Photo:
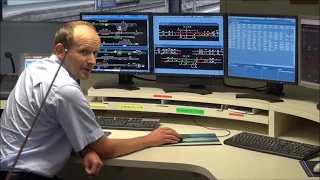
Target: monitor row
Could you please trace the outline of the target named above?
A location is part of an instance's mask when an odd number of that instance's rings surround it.
[[[101,38],[101,50],[97,57],[97,65],[92,72],[102,72],[131,73],[138,74],[149,73],[169,75],[209,76],[225,76],[264,80],[282,83],[296,83],[298,79],[298,29],[301,33],[301,46],[302,68],[307,69],[306,81],[314,81],[319,84],[319,70],[312,69],[319,66],[319,18],[315,19],[301,20],[295,16],[246,15],[242,14],[219,14],[190,13],[186,14],[152,13],[117,13],[87,12],[80,14],[80,19],[92,23]],[[304,25],[299,25],[300,21]]]
[[[80,19],[91,23],[95,28],[101,39],[101,46],[93,72],[127,74],[151,74],[169,76],[204,77],[229,77],[250,79],[269,82],[294,84],[303,82],[307,85],[319,87],[319,57],[320,21],[319,17],[256,15],[241,14],[199,13],[176,14],[164,13],[126,13],[86,12],[80,14]]]

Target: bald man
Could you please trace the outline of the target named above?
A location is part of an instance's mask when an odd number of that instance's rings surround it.
[[[100,39],[95,29],[91,24],[81,21],[73,21],[62,25],[57,31],[55,35],[53,53],[50,57],[36,62],[29,66],[22,72],[16,85],[9,97],[5,108],[2,115],[0,134],[0,179],[8,175],[8,172],[13,164],[21,146],[38,112],[43,101],[44,103],[31,134],[22,152],[11,179],[53,179],[57,179],[56,175],[69,158],[72,151],[77,152],[84,157],[84,165],[86,172],[90,175],[94,175],[98,173],[102,164],[101,159],[108,159],[121,156],[147,148],[161,145],[179,142],[179,134],[171,128],[159,128],[145,136],[129,139],[109,139],[95,120],[95,115],[91,109],[82,91],[76,80],[87,80],[92,70],[96,63],[96,57],[100,49]],[[62,66],[52,86],[50,85],[63,59],[64,59]],[[47,99],[44,98],[48,90],[49,92]]]

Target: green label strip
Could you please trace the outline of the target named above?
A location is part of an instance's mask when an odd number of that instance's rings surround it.
[[[176,108],[176,113],[190,114],[197,115],[204,115],[204,110],[202,109],[186,108]]]

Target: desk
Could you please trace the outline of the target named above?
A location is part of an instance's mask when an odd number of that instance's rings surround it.
[[[213,146],[196,146],[184,147],[180,146],[164,147],[156,147],[147,149],[128,155],[103,162],[105,165],[129,167],[135,167],[161,169],[172,170],[183,170],[198,173],[204,175],[209,179],[300,179],[308,179],[298,160],[246,150],[225,145],[215,145]],[[220,132],[209,130],[199,126],[192,125],[191,121],[179,119],[175,119],[175,123],[168,123],[165,119],[161,126],[165,126],[173,128],[179,133],[210,133],[214,132],[218,134],[224,134],[224,132]],[[133,131],[111,130],[112,132],[109,138],[124,138],[135,137],[149,133],[147,132]],[[69,160],[74,163],[82,163],[81,159],[75,158]],[[232,134],[233,136],[241,131],[231,130]],[[222,142],[225,138],[221,137],[220,139]],[[258,133],[261,130],[256,129]]]
[[[297,91],[292,92],[288,92],[284,98],[284,102],[278,103],[270,103],[265,101],[250,99],[236,99],[235,94],[240,93],[230,89],[215,87],[214,93],[207,95],[200,95],[189,93],[165,93],[161,88],[151,87],[140,87],[140,90],[134,91],[130,91],[115,89],[94,89],[92,88],[88,90],[88,100],[95,111],[110,116],[114,116],[109,112],[115,112],[116,116],[120,113],[122,117],[127,111],[130,117],[133,112],[165,114],[169,113],[168,117],[177,114],[185,114],[188,119],[190,114],[195,118],[201,119],[201,123],[207,126],[225,128],[231,129],[232,136],[242,131],[254,132],[280,138],[319,145],[319,112],[316,108],[316,101],[318,94],[301,93]],[[202,174],[211,179],[307,179],[306,174],[297,160],[261,153],[260,153],[223,145],[221,146],[170,147],[160,147],[148,149],[127,156],[104,162],[109,165],[130,166],[149,168],[164,169],[185,170]],[[211,131],[195,125],[185,120],[171,119],[162,125],[171,127],[175,129],[180,133],[213,133]],[[254,111],[259,110],[254,115],[242,114],[231,114],[227,109],[228,106],[246,107]],[[120,131],[113,131],[112,138],[124,138],[133,137],[145,134],[144,132]],[[203,113],[193,114],[177,112],[177,108],[190,108],[203,110]],[[128,105],[132,108],[121,108],[121,105]],[[226,138],[219,138],[222,141]]]
[[[264,125],[267,130],[267,135],[273,137],[277,137],[289,130],[293,126],[300,122],[304,122],[311,121],[315,126],[319,126],[320,120],[319,110],[317,110],[316,105],[319,98],[319,92],[313,91],[311,93],[298,91],[286,92],[286,96],[282,98],[285,102],[275,103],[271,103],[262,100],[248,99],[238,99],[234,97],[238,93],[257,93],[252,91],[236,90],[223,87],[215,87],[213,94],[201,95],[190,93],[165,93],[161,88],[153,87],[145,87],[141,86],[140,90],[130,91],[118,89],[99,89],[89,88],[87,97],[92,109],[96,110],[117,111],[146,112],[172,114],[181,114],[192,115],[200,117],[208,117],[230,119],[237,121],[241,121],[248,122],[248,124],[255,123]],[[231,113],[228,109],[229,106],[245,108],[249,111],[257,113],[251,114],[247,114]],[[185,111],[177,111],[182,108]],[[123,105],[126,105],[125,109]]]
[[[240,92],[233,92],[228,90],[215,88],[215,93],[208,95],[199,95],[188,93],[164,93],[161,88],[147,87],[141,87],[141,89],[136,91],[130,91],[115,89],[89,89],[87,98],[91,107],[97,115],[120,116],[148,116],[151,112],[151,116],[167,116],[161,118],[162,126],[167,126],[175,129],[180,133],[215,133],[220,136],[221,131],[213,131],[197,126],[192,122],[191,117],[198,119],[198,123],[207,126],[230,129],[233,135],[243,131],[253,132],[280,138],[319,145],[319,125],[320,121],[319,116],[319,112],[316,108],[316,100],[319,95],[306,93],[298,95],[298,92],[288,93],[283,102],[279,103],[269,103],[265,101],[249,99],[236,99],[235,94]],[[204,175],[209,179],[308,179],[304,171],[297,160],[247,150],[224,145],[219,146],[170,147],[157,147],[147,149],[128,155],[103,162],[107,165],[130,167],[135,167],[174,170],[181,170],[199,173]],[[112,130],[112,134],[109,138],[129,138],[144,135],[149,132],[124,131]],[[258,110],[259,112],[253,115],[243,114],[231,114],[227,109],[228,106],[246,107],[252,110]],[[195,114],[177,112],[177,108],[185,108],[203,110],[203,113]],[[82,163],[81,159],[73,158],[69,162],[76,163]],[[5,106],[5,101],[1,101],[1,108]],[[130,108],[123,108],[123,104]],[[219,138],[222,141],[226,138]],[[177,118],[171,118],[176,116],[180,116]]]

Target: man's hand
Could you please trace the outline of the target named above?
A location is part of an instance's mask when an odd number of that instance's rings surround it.
[[[158,146],[165,144],[175,144],[179,142],[180,140],[180,135],[174,130],[170,128],[166,127],[162,128],[159,128],[155,130],[149,134],[145,136],[146,139],[151,147]]]
[[[86,147],[83,151],[84,159],[84,168],[86,172],[89,176],[89,178],[91,178],[99,173],[100,169],[103,165],[103,164],[99,156],[96,152],[91,149]]]

